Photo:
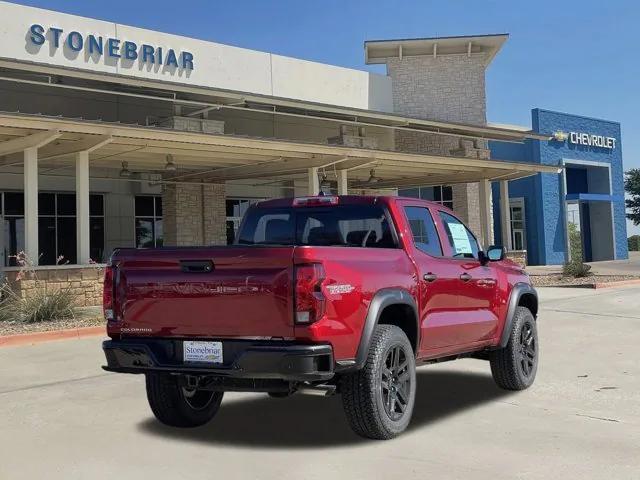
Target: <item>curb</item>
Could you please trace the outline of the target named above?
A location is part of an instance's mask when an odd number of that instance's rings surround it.
[[[9,346],[32,345],[56,340],[71,339],[76,339],[93,336],[106,335],[105,326],[97,326],[93,327],[86,327],[40,332],[2,336],[0,336],[0,348]]]
[[[625,280],[613,282],[603,283],[596,283],[592,284],[592,288],[597,289],[607,288],[611,288],[621,286],[636,285],[640,285],[640,279],[635,280]]]
[[[612,282],[605,282],[585,284],[581,284],[573,285],[569,284],[551,285],[536,286],[536,288],[546,288],[550,287],[555,288],[568,288],[591,289],[603,289],[621,287],[627,286],[640,285],[640,279],[635,280],[624,280]]]

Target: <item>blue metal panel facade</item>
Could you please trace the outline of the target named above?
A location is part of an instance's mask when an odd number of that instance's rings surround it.
[[[613,210],[615,253],[616,260],[628,258],[623,179],[622,146],[619,123],[539,109],[532,109],[532,127],[535,132],[551,135],[559,131],[569,134],[571,132],[615,138],[615,147],[611,148],[573,143],[569,139],[544,141],[532,140],[522,144],[512,144],[501,142],[489,142],[492,158],[562,166],[564,164],[589,168],[589,162],[598,162],[600,167],[596,174],[610,175],[611,188],[610,199]],[[526,237],[529,263],[533,265],[542,264],[562,264],[567,258],[564,206],[565,202],[563,175],[549,174],[538,175],[509,183],[509,198],[524,197],[525,205]],[[589,195],[599,194],[603,192],[585,191],[588,182],[585,170],[572,172],[568,179],[568,191],[580,200],[590,200]],[[501,238],[498,184],[493,184],[494,210],[494,233],[497,239]],[[597,232],[598,226],[591,224],[590,229]],[[599,200],[606,200],[603,195]]]

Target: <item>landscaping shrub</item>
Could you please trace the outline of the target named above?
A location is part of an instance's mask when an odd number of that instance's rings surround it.
[[[564,264],[563,269],[563,276],[570,276],[576,278],[584,277],[592,275],[591,271],[591,266],[580,261],[574,262],[573,261]]]
[[[572,222],[568,222],[568,226],[569,246],[570,262],[582,262],[583,258],[582,243],[581,234],[576,224]]]
[[[16,293],[6,281],[0,287],[0,321],[15,321],[28,323],[63,320],[75,318],[76,306],[75,297],[70,288],[47,289],[45,283],[38,280],[32,264],[24,252],[20,252],[15,258],[21,268],[15,280],[19,282],[27,278],[35,280],[34,288],[30,289],[24,297]]]
[[[12,291],[8,286],[3,288],[3,295],[6,294],[0,305],[0,321],[17,321],[27,323],[62,320],[75,318],[76,305],[74,296],[68,288],[58,289],[47,291],[44,285],[38,285],[28,292],[30,293],[23,298]]]
[[[631,251],[640,251],[640,235],[634,235],[628,238],[628,250]]]
[[[62,320],[75,318],[75,297],[69,288],[56,289],[48,292],[44,285],[40,285],[29,292],[29,294],[17,302],[16,319],[26,323]]]
[[[0,322],[14,320],[13,314],[11,309],[12,303],[18,297],[7,282],[3,282],[0,286]]]

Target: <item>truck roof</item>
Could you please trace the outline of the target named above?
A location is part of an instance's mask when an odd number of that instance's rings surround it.
[[[298,206],[294,203],[302,199],[327,198],[338,199],[334,202],[327,202],[326,206],[329,207],[335,204],[342,205],[370,205],[378,203],[385,204],[394,203],[399,200],[404,200],[415,201],[449,211],[450,209],[437,202],[407,197],[384,195],[386,196],[374,195],[340,195],[342,196],[330,195],[324,196],[320,195],[315,197],[311,196],[297,197],[291,197],[272,199],[261,201],[256,204],[256,207],[263,208],[277,208]],[[315,204],[314,206],[323,206]]]

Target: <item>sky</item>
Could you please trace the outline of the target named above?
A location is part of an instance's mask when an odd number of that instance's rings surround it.
[[[537,1],[419,0],[230,0],[224,1],[208,0],[116,0],[103,1],[22,0],[16,3],[29,5],[232,45],[347,67],[384,73],[384,66],[364,66],[363,41],[377,39],[510,33],[509,39],[487,72],[488,121],[531,126],[530,109],[537,107],[616,121],[622,124],[622,144],[625,169],[640,168],[640,57],[638,30],[640,24],[640,2],[628,0]],[[640,228],[629,225],[629,234],[640,233]]]

